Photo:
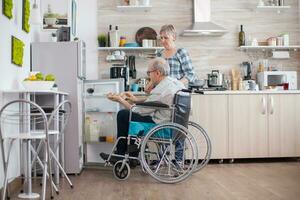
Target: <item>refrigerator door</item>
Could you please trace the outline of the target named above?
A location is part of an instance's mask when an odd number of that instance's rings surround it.
[[[58,90],[69,93],[68,99],[72,102],[72,113],[70,117],[69,123],[65,131],[65,147],[64,151],[65,157],[65,169],[67,173],[79,173],[82,168],[83,158],[82,129],[83,120],[82,115],[83,115],[82,106],[82,99],[83,81],[77,77],[84,77],[84,54],[82,48],[82,43],[78,42],[41,42],[37,43],[32,43],[31,48],[31,67],[32,71],[39,71],[44,74],[54,74],[56,78],[55,82],[58,86]]]
[[[84,115],[85,117],[84,134],[85,143],[84,141],[85,164],[101,163],[105,162],[99,157],[99,153],[102,152],[110,153],[112,151],[113,143],[116,139],[117,133],[117,124],[116,119],[117,113],[120,109],[120,104],[107,99],[106,94],[110,92],[119,93],[124,91],[124,79],[111,79],[107,80],[84,81]]]

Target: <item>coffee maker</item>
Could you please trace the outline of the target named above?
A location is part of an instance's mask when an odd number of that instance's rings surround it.
[[[125,91],[128,91],[129,89],[129,67],[127,65],[121,64],[113,64],[111,68],[110,69],[110,77],[111,79],[118,78],[123,78],[124,80],[124,87]]]
[[[242,65],[241,66],[243,70],[243,74],[244,74],[243,80],[251,80],[252,67],[252,63],[250,62],[242,62]]]

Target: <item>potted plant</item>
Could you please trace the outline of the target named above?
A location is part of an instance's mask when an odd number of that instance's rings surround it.
[[[44,18],[45,22],[48,26],[52,26],[58,23],[58,19],[56,18],[58,18],[58,14],[52,12],[51,7],[52,6],[48,5],[48,12],[44,14]]]
[[[105,47],[106,45],[106,39],[107,41],[106,36],[105,34],[99,34],[97,40],[98,38],[98,43],[99,47]]]

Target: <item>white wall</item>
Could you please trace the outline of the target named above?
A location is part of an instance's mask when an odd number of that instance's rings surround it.
[[[87,75],[87,79],[98,79],[98,62],[97,39],[97,0],[89,0],[87,4],[87,0],[77,0],[78,5],[77,20],[77,37],[86,42],[86,57]]]
[[[0,79],[0,107],[9,99],[3,97],[2,90],[13,89],[17,89],[21,87],[20,82],[28,75],[30,68],[30,48],[31,36],[22,30],[22,0],[14,0],[13,18],[10,20],[1,13],[0,16]],[[11,63],[11,36],[14,36],[23,41],[25,45],[24,52],[23,63],[23,67],[17,66]],[[19,167],[18,144],[12,151],[11,158],[12,164],[9,168],[9,177],[15,177],[19,176]],[[2,159],[0,156],[0,187],[4,186],[3,185],[3,176]],[[2,10],[2,1],[0,1],[0,7]]]
[[[28,74],[30,67],[30,34],[28,34],[22,30],[22,1],[18,0],[14,0],[14,6],[13,15],[14,17],[10,20],[1,13],[0,16],[0,59],[0,90],[7,89],[18,88],[20,81],[24,79]],[[19,67],[11,63],[11,36],[14,36],[21,40],[25,43],[23,62],[23,67]],[[2,1],[0,1],[0,6],[2,10]]]

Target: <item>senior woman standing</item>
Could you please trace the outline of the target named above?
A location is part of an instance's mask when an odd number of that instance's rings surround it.
[[[188,53],[185,48],[177,48],[175,43],[176,39],[176,31],[173,25],[169,24],[165,25],[163,25],[160,30],[160,36],[161,44],[162,44],[164,48],[165,49],[157,53],[157,57],[164,57],[169,64],[170,68],[170,72],[169,76],[170,76],[179,80],[186,86],[190,83],[194,83],[197,79],[194,69],[192,65],[192,62]],[[145,92],[149,92],[153,89],[153,85],[151,82],[145,87]]]

